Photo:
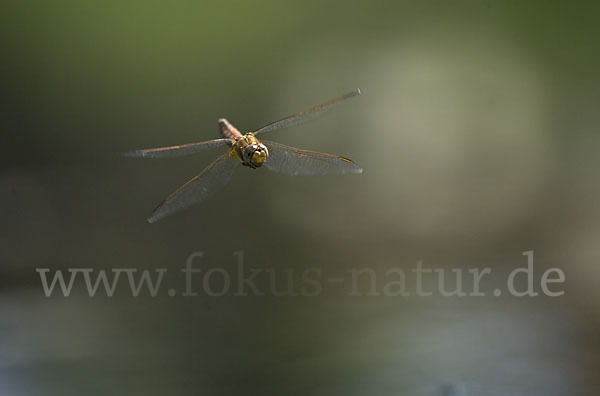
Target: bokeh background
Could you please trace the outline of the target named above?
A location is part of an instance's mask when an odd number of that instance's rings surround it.
[[[590,395],[600,391],[599,197],[600,95],[597,7],[563,3],[504,1],[255,1],[122,1],[90,2],[0,1],[0,395],[225,395],[229,394],[364,395]],[[131,297],[124,284],[111,299],[100,293],[91,299],[79,282],[70,297],[44,297],[36,268],[131,268],[179,272],[192,252],[204,251],[201,268],[236,268],[235,251],[243,251],[246,267],[276,270],[318,268],[324,275],[339,276],[351,268],[369,268],[381,275],[394,266],[410,271],[420,259],[428,268],[493,268],[486,292],[505,282],[508,272],[527,263],[521,252],[534,250],[536,278],[547,268],[560,267],[566,274],[564,297],[347,297],[348,284],[329,286],[317,297],[171,297],[167,295]],[[249,130],[358,87],[364,94],[309,124],[272,133],[268,138],[287,144],[351,157],[366,170],[359,176],[296,178],[241,168],[225,191],[201,205],[152,225],[144,221],[158,202],[210,162],[217,152],[170,160],[132,160],[119,153],[133,149],[205,140],[218,136],[216,119],[224,116],[242,130]],[[181,290],[181,279],[167,279]]]

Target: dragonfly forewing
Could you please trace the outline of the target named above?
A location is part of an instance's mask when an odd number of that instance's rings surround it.
[[[200,152],[223,146],[231,145],[233,140],[228,138],[224,138],[222,139],[216,139],[208,141],[172,146],[138,150],[127,152],[122,155],[130,157],[157,158],[165,158],[186,156]]]
[[[219,157],[208,166],[200,173],[186,183],[173,193],[156,208],[152,215],[148,218],[148,222],[153,223],[164,217],[184,209],[192,205],[200,202],[206,199],[215,193],[223,189],[230,180],[235,170],[240,164],[236,159],[231,157],[228,152]]]
[[[265,164],[267,168],[273,171],[293,176],[300,175],[319,175],[342,174],[355,174],[362,173],[362,169],[351,160],[347,158],[335,155],[299,149],[272,142],[264,141],[263,142],[269,150],[269,155]]]
[[[253,133],[256,135],[262,133],[271,131],[282,128],[289,127],[301,124],[311,120],[321,115],[332,108],[333,106],[341,103],[346,100],[361,94],[360,89],[356,89],[356,90],[345,94],[341,96],[294,114],[264,126]]]

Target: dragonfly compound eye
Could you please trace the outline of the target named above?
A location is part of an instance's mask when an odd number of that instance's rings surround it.
[[[263,151],[255,151],[255,152],[252,156],[251,162],[256,166],[260,166],[265,162],[267,157],[265,152]]]
[[[268,153],[266,149],[267,148],[259,148],[253,152],[251,159],[252,164],[258,167],[265,163],[267,159]]]
[[[246,162],[251,162],[253,156],[255,152],[258,148],[258,145],[254,144],[253,144],[246,146],[243,150],[243,160]]]

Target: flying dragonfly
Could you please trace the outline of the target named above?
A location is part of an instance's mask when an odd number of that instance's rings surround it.
[[[360,89],[351,92],[266,125],[254,131],[243,134],[224,118],[217,120],[222,138],[206,141],[173,146],[137,150],[124,153],[126,157],[161,158],[185,156],[220,147],[228,147],[228,151],[220,156],[199,173],[161,202],[147,220],[152,223],[206,199],[220,190],[229,182],[235,170],[241,165],[254,169],[264,166],[269,170],[289,175],[361,174],[363,170],[350,159],[335,155],[299,149],[268,141],[258,139],[257,135],[283,128],[298,125],[320,116],[334,106],[360,94]]]

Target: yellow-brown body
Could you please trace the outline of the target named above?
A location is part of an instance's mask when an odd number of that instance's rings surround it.
[[[244,166],[248,166],[255,169],[261,166],[267,161],[268,155],[268,151],[265,145],[260,142],[251,132],[242,135],[238,130],[225,119],[219,119],[218,123],[220,128],[221,134],[224,138],[229,138],[233,140],[229,153],[230,157],[234,157],[237,156]]]

